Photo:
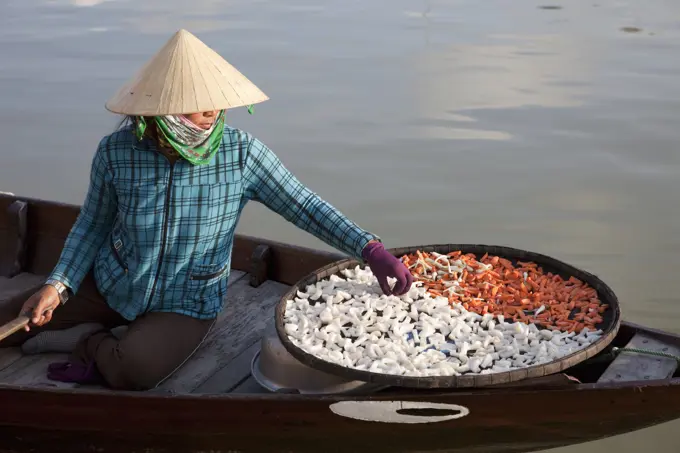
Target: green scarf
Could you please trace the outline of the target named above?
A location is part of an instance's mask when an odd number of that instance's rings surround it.
[[[194,165],[204,165],[209,163],[219,148],[224,130],[224,111],[220,111],[210,131],[206,131],[196,127],[183,117],[177,116],[157,116],[153,117],[156,128],[159,145],[166,148],[173,149],[181,156]],[[135,134],[140,141],[147,128],[146,120],[142,117],[136,117]]]

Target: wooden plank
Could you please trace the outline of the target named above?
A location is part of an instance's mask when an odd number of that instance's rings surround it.
[[[19,348],[0,348],[0,382],[7,384],[58,387],[75,387],[75,385],[57,382],[47,379],[46,374],[47,364],[54,361],[67,359],[67,354],[55,354],[51,353],[23,356]],[[9,288],[16,294],[24,288],[36,282],[38,277],[31,274],[22,274],[12,279],[7,279],[0,284],[6,284],[0,287],[0,291]],[[229,285],[234,284],[245,277],[246,273],[236,270],[232,270],[229,279]],[[19,279],[19,283],[11,281]]]
[[[269,264],[267,272],[269,279],[277,281],[285,284],[292,285],[308,274],[335,261],[347,259],[348,255],[335,252],[331,252],[288,244],[261,238],[254,237],[237,234],[234,240],[232,264],[233,268],[249,271],[252,267],[253,253],[258,246],[265,245],[270,248]]]
[[[203,344],[183,366],[158,387],[177,393],[191,392],[260,338],[266,326],[274,318],[274,307],[289,287],[273,281],[268,281],[256,288],[250,286],[247,278],[241,278],[229,290],[225,307]]]
[[[0,372],[0,383],[22,386],[64,388],[70,388],[77,387],[77,384],[52,381],[47,378],[47,368],[48,364],[56,361],[66,361],[69,354],[55,353],[47,353],[37,355],[25,356]]]
[[[667,379],[672,377],[679,364],[676,359],[625,351],[622,350],[598,380],[598,383],[653,380],[658,379]],[[626,346],[626,348],[636,348],[680,356],[680,346],[664,342],[650,335],[642,333],[637,333]]]
[[[500,384],[494,384],[487,387],[489,388],[503,388],[526,387],[555,387],[579,384],[579,380],[572,376],[570,376],[564,373],[560,373],[551,375],[534,378],[530,378],[523,380]]]
[[[21,273],[12,278],[0,277],[0,305],[8,301],[14,296],[44,281],[46,277],[28,273]],[[22,358],[22,354],[19,348],[2,347],[2,343],[0,343],[0,372],[8,368],[13,364]]]
[[[22,358],[22,353],[20,347],[9,347],[1,348],[0,346],[0,372],[12,365],[15,362]]]
[[[251,374],[248,378],[235,388],[232,391],[232,393],[246,394],[261,393],[272,393],[260,386],[254,378],[253,378]]]
[[[245,277],[248,273],[238,270],[232,268],[228,279],[228,288],[230,287],[241,279]]]
[[[250,376],[251,370],[251,364],[254,356],[260,347],[260,339],[257,339],[252,345],[242,352],[195,389],[193,393],[213,394],[230,392]]]
[[[46,277],[45,276],[28,273],[21,273],[12,278],[0,277],[0,305],[4,302],[9,301],[13,296],[17,295],[26,290],[45,281]]]
[[[10,278],[24,271],[26,264],[28,241],[28,226],[27,219],[28,203],[20,200],[15,200],[8,208],[6,213],[7,217],[6,230],[3,234],[6,244],[4,252],[0,257],[0,275]]]

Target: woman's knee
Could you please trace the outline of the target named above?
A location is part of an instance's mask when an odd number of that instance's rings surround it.
[[[127,348],[123,341],[118,341],[113,337],[108,337],[100,346],[96,356],[97,366],[104,379],[111,388],[122,390],[149,390],[155,388],[157,384],[165,378],[169,372],[163,360],[159,361],[158,354],[150,354],[142,348]]]
[[[98,368],[112,388],[146,390],[154,388],[187,360],[204,338],[213,321],[199,321],[180,315],[161,313],[153,313],[132,323],[119,341],[111,335],[99,347],[89,350],[96,355]],[[183,332],[179,337],[175,332]]]

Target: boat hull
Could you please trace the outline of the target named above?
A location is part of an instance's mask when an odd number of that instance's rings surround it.
[[[285,394],[171,394],[0,385],[0,452],[99,452],[103,453],[238,452],[364,452],[417,453],[431,452],[502,453],[528,452],[591,441],[644,428],[680,417],[680,378],[645,381],[590,384],[559,383],[552,386],[536,386],[447,390],[390,391],[365,397],[341,395],[323,397]],[[28,199],[27,230],[23,232],[20,221],[0,217],[0,268],[10,269],[20,262],[27,272],[42,276],[53,268],[79,209],[75,206]],[[345,256],[238,235],[235,240],[232,268],[250,273],[257,267],[256,250],[262,244],[268,245],[271,254],[266,277],[290,286],[309,273]],[[678,344],[678,336],[623,322],[614,344],[624,347],[637,331],[648,332],[670,343]],[[417,412],[413,402],[443,404],[448,410]],[[0,213],[5,213],[16,197],[0,194]],[[599,372],[587,365],[589,383],[595,381]]]
[[[577,385],[569,389],[537,390],[515,389],[373,396],[364,398],[310,397],[295,395],[252,395],[180,396],[142,395],[135,393],[0,388],[0,437],[4,451],[23,452],[180,452],[373,452],[377,451],[402,452],[527,452],[580,443],[632,431],[680,417],[680,382],[666,384],[618,386]],[[391,422],[358,420],[334,413],[329,406],[340,401],[388,401],[392,400],[430,402],[462,406],[468,414],[449,420],[420,423],[403,423],[397,415]],[[356,411],[361,416],[371,410]]]

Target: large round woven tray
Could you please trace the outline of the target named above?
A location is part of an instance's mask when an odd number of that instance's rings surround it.
[[[603,315],[603,322],[597,327],[604,332],[598,340],[584,348],[554,361],[511,371],[487,374],[465,374],[457,376],[443,376],[421,377],[393,375],[354,369],[323,360],[306,352],[292,343],[285,331],[284,318],[287,300],[295,299],[298,290],[304,291],[307,286],[328,278],[333,274],[339,274],[341,270],[363,264],[353,259],[342,260],[321,268],[302,279],[286,293],[276,307],[276,330],[285,348],[297,359],[308,366],[349,379],[400,387],[421,388],[446,388],[479,387],[506,383],[558,373],[594,356],[607,347],[616,335],[620,326],[620,309],[618,300],[612,289],[596,276],[555,259],[541,254],[503,246],[460,244],[439,244],[388,250],[394,255],[399,257],[417,250],[444,254],[459,250],[465,253],[475,253],[480,259],[483,254],[495,255],[508,259],[514,264],[518,261],[533,262],[539,265],[546,272],[552,272],[566,279],[572,276],[586,283],[595,289],[601,302],[610,306]]]

